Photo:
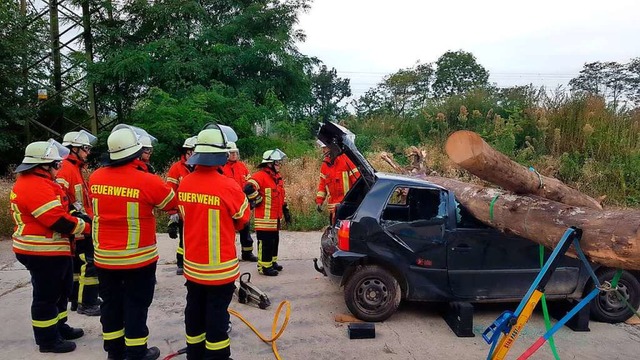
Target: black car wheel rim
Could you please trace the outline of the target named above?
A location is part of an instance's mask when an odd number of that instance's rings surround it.
[[[357,302],[363,309],[371,311],[378,309],[387,303],[390,295],[387,286],[379,279],[369,278],[361,281],[356,290],[355,294]]]
[[[622,312],[626,311],[626,307],[624,303],[619,298],[615,291],[601,291],[598,296],[598,301],[597,306],[605,313],[611,315],[617,315]],[[618,285],[618,290],[623,297],[628,300],[630,296],[628,289],[624,284],[620,283]]]

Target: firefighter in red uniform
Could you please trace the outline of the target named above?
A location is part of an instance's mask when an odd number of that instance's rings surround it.
[[[341,203],[347,193],[360,176],[358,169],[352,161],[344,154],[336,156],[325,144],[318,140],[318,143],[321,147],[324,157],[320,171],[320,179],[316,197],[317,211],[322,213],[322,205],[326,199],[329,212],[330,225],[334,223],[336,206]]]
[[[83,330],[66,325],[68,298],[71,294],[73,280],[72,257],[73,245],[68,236],[91,233],[91,226],[89,222],[69,214],[69,204],[64,191],[54,180],[63,159],[69,154],[69,150],[54,140],[30,143],[25,150],[25,156],[22,162],[16,169],[18,176],[10,195],[11,214],[16,226],[13,235],[13,250],[17,258],[30,272],[33,289],[33,299],[31,307],[32,324],[35,340],[40,352],[63,353],[73,351],[76,347],[75,342],[67,341],[83,336]]]
[[[156,223],[153,209],[168,211],[176,208],[177,202],[174,192],[159,176],[146,172],[140,159],[143,151],[139,133],[136,128],[124,126],[110,134],[107,141],[110,163],[94,172],[89,179],[90,194],[93,205],[93,236],[95,248],[95,264],[98,269],[100,294],[103,299],[101,313],[104,347],[109,359],[157,359],[161,353],[157,347],[148,348],[147,343],[149,332],[146,324],[148,309],[153,299],[158,252],[156,244]]]
[[[223,170],[224,175],[233,179],[238,183],[241,188],[243,188],[250,175],[248,168],[243,162],[239,160],[239,150],[234,142],[228,142],[229,152],[229,157],[227,163],[224,165]],[[239,231],[241,247],[241,259],[245,261],[257,262],[258,258],[253,253],[253,240],[250,235],[250,223],[247,223],[245,227]]]
[[[62,162],[62,168],[58,171],[56,180],[63,188],[69,200],[72,214],[89,221],[92,217],[91,203],[89,197],[88,187],[81,171],[86,163],[92,147],[97,138],[84,130],[68,132],[64,137],[62,145],[67,147],[70,151],[70,155]],[[98,299],[98,280],[93,258],[94,256],[93,243],[90,235],[83,236],[74,236],[76,248],[73,265],[74,271],[74,284],[71,299],[71,310],[76,310],[80,314],[91,316],[100,316],[100,310]]]
[[[182,149],[182,153],[179,160],[172,164],[167,174],[167,183],[176,193],[181,180],[193,171],[193,166],[187,164],[186,162],[192,154],[196,144],[197,136],[193,136],[186,139],[183,144]],[[179,237],[179,243],[176,252],[176,258],[177,264],[176,275],[183,275],[183,257],[184,253],[183,246],[183,222],[176,209],[175,211],[170,212],[170,218],[168,226],[168,231],[170,238],[175,239]]]
[[[281,220],[283,216],[287,224],[291,222],[291,217],[285,199],[284,183],[279,171],[287,155],[279,149],[274,150],[268,150],[263,153],[262,161],[257,172],[253,174],[244,187],[244,191],[253,207],[255,207],[254,214],[254,225],[258,242],[258,269],[260,274],[276,277],[283,268],[278,262],[279,231],[281,227]]]
[[[250,207],[246,197],[237,183],[221,173],[221,168],[227,160],[228,155],[224,136],[220,129],[208,128],[199,132],[194,154],[186,163],[196,166],[194,172],[182,180],[178,189],[179,209],[184,220],[184,275],[186,279],[187,301],[185,312],[185,321],[188,360],[210,359],[230,359],[230,340],[227,332],[229,321],[228,307],[231,301],[235,287],[234,281],[239,275],[239,261],[237,257],[235,242],[235,231],[243,228],[250,218]]]

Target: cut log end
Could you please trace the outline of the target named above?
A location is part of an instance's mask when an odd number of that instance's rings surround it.
[[[485,145],[484,140],[477,134],[471,131],[463,130],[459,130],[450,135],[445,144],[445,150],[450,159],[456,163],[459,164],[465,161],[473,158],[479,154],[481,154]]]

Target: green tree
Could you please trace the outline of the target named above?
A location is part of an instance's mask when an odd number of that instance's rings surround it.
[[[24,125],[28,120],[36,115],[37,90],[41,87],[36,83],[46,80],[46,63],[27,71],[28,65],[43,57],[47,49],[46,36],[40,32],[45,28],[40,20],[29,13],[23,17],[15,1],[1,1],[0,6],[0,173],[6,172],[8,164],[20,162],[23,152],[14,150],[16,145],[25,141]]]
[[[570,80],[569,84],[574,92],[581,93],[585,93],[602,97],[611,102],[613,109],[616,110],[621,99],[633,92],[632,90],[633,86],[632,76],[629,69],[632,64],[622,64],[615,62],[594,62],[585,64],[577,77]]]
[[[460,50],[456,51],[446,51],[436,62],[435,80],[433,84],[433,90],[436,97],[441,98],[449,96],[462,94],[474,88],[480,87],[484,87],[488,85],[489,72],[481,65],[477,62],[475,57],[472,53]]]
[[[321,120],[331,120],[344,115],[346,112],[345,105],[339,105],[343,100],[351,95],[350,79],[344,79],[337,76],[337,72],[335,68],[328,69],[325,65],[321,65],[318,70],[310,75],[311,85],[311,91],[312,101],[309,108],[309,114],[313,118]]]
[[[415,66],[399,70],[392,74],[385,77],[375,88],[371,89],[353,103],[355,109],[358,114],[368,116],[383,113],[389,113],[395,116],[405,116],[424,106],[431,95],[431,85],[433,81],[434,70],[431,63],[424,64],[418,63]]]
[[[97,61],[91,72],[102,93],[112,97],[105,98],[113,104],[121,118],[126,116],[137,100],[143,97],[150,88],[159,88],[177,98],[188,96],[194,87],[208,88],[215,83],[222,83],[245,95],[257,104],[265,104],[270,93],[287,105],[308,99],[310,84],[305,72],[311,61],[297,50],[296,42],[304,39],[304,34],[294,28],[300,12],[309,9],[308,0],[160,0],[155,2],[139,1],[126,2],[112,17],[103,13],[96,13],[96,34]]]

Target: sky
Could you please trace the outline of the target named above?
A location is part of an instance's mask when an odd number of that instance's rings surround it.
[[[307,35],[306,41],[298,46],[304,55],[319,57],[329,68],[335,67],[340,77],[351,79],[352,97],[356,98],[381,81],[384,76],[403,68],[411,67],[418,61],[425,63],[434,62],[446,51],[463,50],[474,54],[478,62],[490,72],[490,81],[501,87],[530,84],[552,88],[563,85],[578,74],[585,63],[596,61],[613,61],[624,63],[640,55],[640,0],[574,0],[538,0],[534,1],[512,0],[451,0],[439,1],[415,0],[314,0],[308,13],[301,14],[299,26]]]

